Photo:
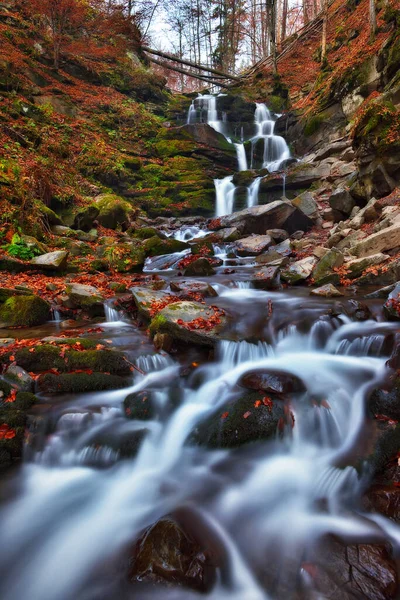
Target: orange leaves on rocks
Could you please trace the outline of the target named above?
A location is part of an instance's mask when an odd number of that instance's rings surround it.
[[[7,440],[12,439],[16,437],[16,431],[8,426],[6,423],[0,425],[0,440]]]
[[[225,314],[222,310],[215,306],[210,306],[208,309],[210,315],[208,318],[200,317],[193,319],[192,321],[186,322],[181,319],[177,319],[177,324],[189,330],[197,330],[210,331],[214,329],[221,324],[221,317]]]

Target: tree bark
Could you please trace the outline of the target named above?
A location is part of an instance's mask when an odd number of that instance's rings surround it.
[[[203,66],[188,60],[182,59],[167,53],[152,49],[146,46],[143,46],[142,49],[148,53],[185,65],[200,70],[212,73],[227,79],[230,79],[239,81],[240,77],[228,74],[222,71],[209,67]]]

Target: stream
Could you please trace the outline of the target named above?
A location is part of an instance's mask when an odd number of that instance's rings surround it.
[[[32,413],[32,429],[23,464],[3,478],[0,511],[0,538],[2,542],[0,593],[2,600],[92,600],[166,598],[177,600],[201,597],[217,600],[286,600],[290,598],[327,598],[317,591],[306,565],[315,562],[319,542],[332,534],[350,543],[390,543],[395,552],[400,551],[400,530],[393,522],[377,514],[365,512],[361,499],[371,477],[371,465],[363,459],[370,432],[366,398],[388,378],[387,361],[391,354],[399,324],[384,321],[379,302],[369,301],[370,319],[357,321],[346,308],[350,295],[340,300],[310,297],[307,289],[268,291],[253,288],[250,281],[256,267],[251,259],[237,259],[234,273],[228,272],[227,245],[213,248],[224,263],[213,277],[199,278],[210,283],[218,295],[205,301],[225,310],[230,317],[225,337],[208,356],[194,349],[172,355],[156,352],[143,327],[109,303],[105,308],[106,318],[96,333],[82,327],[82,337],[107,339],[145,373],[133,372],[130,387],[112,391],[42,398]],[[146,528],[165,515],[181,513],[211,551],[216,576],[204,594],[178,586],[163,587],[130,583],[125,576],[128,551]],[[227,402],[243,394],[242,377],[255,371],[283,374],[300,384],[282,397],[286,418],[270,439],[234,448],[209,448],[192,442],[191,435],[207,417],[224,408]],[[254,145],[262,138],[265,144],[264,164],[272,171],[291,155],[285,141],[273,135],[272,119],[264,105],[256,105]],[[155,417],[144,421],[126,419],[122,401],[130,394],[144,390],[152,395],[156,408]],[[149,259],[144,272],[161,275],[169,283],[180,279],[175,267],[186,251],[173,256]],[[216,215],[234,211],[235,185],[227,178],[216,182]],[[218,131],[224,132],[224,120],[219,120],[214,100],[203,98],[197,102]],[[140,431],[141,441],[136,456],[123,456],[120,441]],[[181,229],[174,236],[184,241],[205,234],[195,226]],[[249,207],[257,204],[256,183],[249,193]],[[248,165],[242,148],[238,150],[239,168]],[[190,111],[189,122],[195,122],[196,101]],[[45,333],[57,336],[57,322]]]

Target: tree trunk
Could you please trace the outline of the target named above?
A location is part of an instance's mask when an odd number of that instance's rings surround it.
[[[325,63],[324,62],[326,58],[327,36],[327,32],[328,10],[328,0],[324,0],[323,15],[322,33],[321,52],[321,63]]]
[[[369,3],[369,10],[370,32],[370,38],[372,42],[375,39],[377,26],[375,0],[370,0]]]

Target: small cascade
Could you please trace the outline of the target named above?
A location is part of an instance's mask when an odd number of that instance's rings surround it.
[[[257,130],[256,135],[251,139],[252,145],[252,153],[251,162],[252,168],[256,168],[255,161],[255,153],[256,147],[263,139],[263,152],[261,168],[266,168],[271,172],[279,170],[281,163],[290,158],[290,150],[284,138],[274,134],[274,129],[275,123],[265,104],[257,103],[255,113],[255,123]]]
[[[241,171],[246,171],[248,168],[247,163],[247,159],[245,150],[244,145],[243,143],[240,144],[236,143],[235,146],[237,154],[238,166],[238,170]]]
[[[247,201],[247,207],[252,207],[257,205],[258,203],[258,195],[260,186],[262,179],[262,177],[258,177],[253,180],[253,181],[248,188]]]
[[[52,323],[53,322],[57,324],[59,323],[64,319],[62,319],[60,311],[53,307],[51,310]]]
[[[183,258],[191,253],[191,248],[182,251],[166,255],[162,255],[153,257],[148,257],[145,262],[143,270],[144,273],[159,271],[173,270]]]
[[[145,373],[148,373],[160,371],[174,364],[173,360],[167,355],[157,354],[149,355],[140,356],[135,362],[136,366],[140,369]]]
[[[172,237],[177,240],[184,242],[186,242],[196,238],[200,238],[205,236],[210,232],[199,227],[194,225],[192,226],[183,226],[178,230],[172,233],[168,234],[167,233],[168,237]]]
[[[115,307],[112,300],[109,300],[104,303],[104,311],[107,324],[108,323],[113,323],[121,321],[121,317],[120,313]]]
[[[216,217],[218,217],[229,214],[233,212],[236,187],[233,182],[233,176],[228,176],[222,179],[218,179],[214,180],[215,187],[216,191]]]

